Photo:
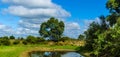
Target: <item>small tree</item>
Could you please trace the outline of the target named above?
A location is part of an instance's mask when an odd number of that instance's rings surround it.
[[[3,36],[5,37],[1,37],[0,41],[0,45],[8,45],[6,46],[10,45],[10,42],[7,36]]]
[[[22,41],[23,44],[26,45],[28,44],[26,40]]]
[[[10,39],[14,39],[16,38],[12,35],[11,37],[10,35]]]
[[[12,43],[15,45],[19,44],[21,42],[18,40],[16,40]]]
[[[29,35],[26,40],[28,43],[35,44],[37,39],[36,38],[36,37]]]
[[[56,20],[53,16],[52,18],[49,18],[51,19],[46,22],[42,23],[39,31],[40,35],[46,38],[47,36],[50,40],[57,41],[58,41],[59,38],[61,38],[61,36],[64,30],[64,25],[63,21],[61,21],[59,22],[57,18]]]
[[[8,36],[5,36],[1,38],[4,39],[8,40],[10,38]]]

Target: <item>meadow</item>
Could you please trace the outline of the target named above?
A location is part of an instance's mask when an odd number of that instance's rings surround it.
[[[57,45],[43,44],[29,44],[27,45],[20,44],[16,45],[4,46],[0,46],[0,57],[28,57],[28,53],[32,51],[76,51],[76,47],[77,48],[80,46],[70,45]]]

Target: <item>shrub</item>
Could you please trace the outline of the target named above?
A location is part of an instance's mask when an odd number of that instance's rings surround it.
[[[63,37],[59,39],[59,41],[63,41],[63,42],[67,40],[71,40],[70,39],[69,37]]]
[[[38,43],[46,41],[44,40],[46,39],[39,37],[37,37],[36,43],[37,42]]]
[[[22,38],[21,36],[20,40],[24,40],[23,36]]]
[[[2,45],[2,41],[1,43],[2,39],[1,37],[0,40],[0,45]]]
[[[5,36],[0,38],[7,40],[9,39],[8,36]]]
[[[28,36],[26,40],[28,43],[35,44],[37,39],[36,37],[29,35],[31,36]]]
[[[15,45],[19,44],[21,42],[18,40],[16,40],[12,43]]]
[[[10,35],[10,39],[14,39],[16,38],[12,35],[11,37]]]
[[[6,46],[10,45],[10,41],[6,39],[1,39],[1,45],[8,45]]]
[[[25,45],[27,45],[27,41],[25,39],[22,43]]]

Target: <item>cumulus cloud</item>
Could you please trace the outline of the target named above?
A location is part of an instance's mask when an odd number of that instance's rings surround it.
[[[47,21],[50,17],[54,17],[59,19],[60,20],[64,21],[65,23],[65,30],[64,34],[67,36],[74,37],[78,36],[80,32],[80,27],[78,23],[74,22],[68,22],[67,23],[66,18],[71,16],[71,14],[67,11],[61,7],[61,6],[54,3],[50,0],[2,0],[3,3],[5,3],[9,4],[8,8],[3,9],[3,12],[14,15],[15,16],[21,17],[20,18],[18,25],[19,23],[19,27],[14,31],[13,32],[18,35],[23,35],[21,36],[26,35],[32,35],[30,34],[35,35],[39,35],[38,33],[39,27],[40,29],[40,24],[43,22]]]
[[[69,22],[65,24],[66,29],[80,29],[80,27],[78,23],[74,22]]]
[[[51,8],[55,6],[55,4],[50,2],[52,1],[50,0],[1,0],[5,3],[8,3],[12,5],[19,5],[32,8],[40,8],[38,7],[47,8]]]
[[[48,18],[53,16],[58,18],[69,17],[70,15],[68,12],[61,8],[34,8],[30,9],[32,8],[27,8],[23,6],[11,6],[7,9],[4,9],[4,12],[7,12],[16,16],[22,17],[25,18],[42,18],[40,17],[45,18],[43,17]]]
[[[73,38],[77,38],[81,32],[79,24],[75,22],[69,22],[65,23],[65,32],[64,33],[65,35]]]
[[[13,33],[14,32],[12,28],[12,27],[5,25],[0,23],[0,36],[4,36],[2,35],[6,36],[4,35],[9,35]]]

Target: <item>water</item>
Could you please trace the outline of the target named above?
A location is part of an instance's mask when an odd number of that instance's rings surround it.
[[[80,53],[74,52],[31,52],[30,55],[30,57],[84,57],[79,54]]]

